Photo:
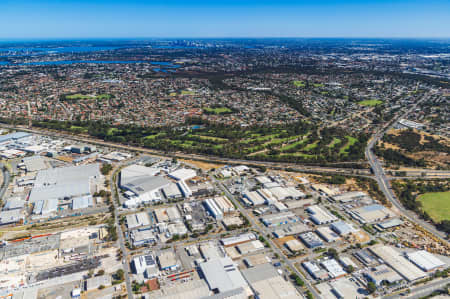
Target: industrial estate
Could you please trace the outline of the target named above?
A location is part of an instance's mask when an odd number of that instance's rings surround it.
[[[0,240],[0,298],[146,298],[259,299],[322,298],[415,298],[448,295],[450,260],[450,177],[449,84],[448,43],[429,48],[427,41],[402,47],[394,42],[319,41],[275,40],[199,40],[140,41],[135,44],[95,44],[95,49],[77,52],[78,44],[40,45],[25,50],[12,47],[0,50],[0,162],[1,171]],[[70,46],[73,51],[59,51]]]

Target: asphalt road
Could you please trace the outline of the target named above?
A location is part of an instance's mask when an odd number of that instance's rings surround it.
[[[440,279],[436,281],[414,288],[411,289],[410,295],[403,296],[399,294],[382,297],[385,299],[398,299],[403,298],[414,299],[418,299],[426,296],[437,290],[440,290],[445,288],[450,282],[450,278],[445,278],[447,279]]]
[[[117,196],[115,187],[117,182],[114,180],[115,174],[117,174],[120,169],[119,165],[112,173],[110,179],[110,185],[112,197],[111,199],[113,203],[115,211],[114,216],[115,223],[117,230],[118,238],[117,242],[122,252],[123,257],[122,258],[122,263],[124,267],[124,273],[127,291],[128,297],[130,299],[134,298],[132,290],[131,282],[129,272],[130,274],[130,265],[128,261],[128,254],[127,249],[125,246],[125,242],[122,229],[119,220],[118,205],[116,200],[116,196]]]
[[[3,163],[0,163],[0,167],[3,174],[3,180],[1,184],[0,191],[0,199],[3,199],[3,197],[7,189],[10,182],[10,174],[9,172]]]

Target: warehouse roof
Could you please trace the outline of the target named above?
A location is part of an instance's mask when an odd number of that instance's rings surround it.
[[[244,193],[244,197],[245,197],[254,205],[261,205],[265,203],[265,199],[256,191],[252,191],[250,192],[246,192]]]
[[[420,250],[412,253],[408,253],[406,254],[407,258],[420,268],[425,271],[430,271],[435,269],[441,267],[445,266],[445,263],[440,260],[434,255],[424,250]]]
[[[148,177],[155,176],[160,170],[156,168],[143,166],[141,165],[133,164],[122,169],[120,175],[121,184],[124,185],[129,182],[139,177]]]
[[[27,171],[28,172],[32,172],[47,169],[48,167],[46,163],[45,164],[45,159],[41,156],[32,156],[30,157],[24,157],[22,160],[24,164]]]
[[[271,264],[263,264],[242,271],[245,278],[252,288],[258,294],[258,298],[263,299],[275,299],[280,298],[287,299],[302,298],[298,292],[293,285],[282,278]]]
[[[138,213],[129,215],[126,216],[127,226],[130,229],[137,228],[135,227],[147,226],[151,224],[149,217],[149,215],[145,212],[140,212],[142,213]]]
[[[97,178],[101,177],[99,168],[99,164],[89,164],[87,165],[73,166],[43,170],[39,171],[29,197],[29,202],[34,202],[50,198],[60,198],[77,196],[90,194],[90,180],[93,178]]]
[[[3,210],[9,210],[20,209],[24,207],[25,205],[25,201],[20,199],[21,198],[11,198],[7,200],[3,208]]]
[[[352,233],[356,231],[354,227],[350,224],[343,221],[339,221],[331,224],[330,227],[336,232],[342,236],[342,235],[346,235]]]
[[[23,215],[19,209],[16,209],[14,210],[0,211],[0,225],[12,223],[17,222],[24,218]]]
[[[321,263],[323,267],[327,270],[329,274],[332,278],[336,278],[347,274],[338,262],[334,259],[329,259],[327,260],[326,260]]]
[[[365,206],[359,208],[353,209],[352,212],[352,216],[362,223],[368,223],[385,219],[395,216],[395,215],[392,211],[385,207],[379,204],[375,204],[371,205]]]
[[[169,176],[173,178],[173,179],[185,181],[195,177],[197,175],[196,171],[192,169],[182,168],[169,173]]]
[[[363,192],[359,191],[355,191],[351,192],[347,192],[339,195],[332,196],[335,201],[343,202],[347,202],[351,201],[365,197],[367,197],[367,194]]]
[[[371,251],[386,262],[390,266],[409,281],[414,281],[418,279],[422,278],[426,276],[426,274],[410,262],[403,256],[391,247],[383,245],[377,245],[370,248]]]
[[[142,177],[138,177],[131,180],[122,186],[128,189],[137,195],[142,195],[151,192],[156,191],[169,185],[170,181],[160,176],[152,176],[154,177],[147,176]]]
[[[91,195],[86,195],[88,196],[77,197],[72,200],[72,210],[83,209],[94,206],[93,205],[93,199]]]
[[[330,222],[335,221],[339,218],[331,214],[317,205],[314,205],[307,208],[307,211],[312,214],[311,219],[312,220],[317,224],[329,223]]]
[[[234,262],[228,257],[223,258],[215,259],[200,264],[200,268],[211,290],[216,290],[221,293],[236,289],[241,287],[247,290],[248,285],[241,273]]]

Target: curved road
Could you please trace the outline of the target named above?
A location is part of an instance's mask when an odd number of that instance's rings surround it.
[[[389,180],[384,171],[379,160],[373,152],[373,148],[388,130],[391,129],[398,119],[404,118],[421,102],[428,99],[428,96],[425,96],[403,114],[395,118],[390,125],[388,124],[374,135],[372,139],[368,143],[365,152],[366,157],[374,173],[376,179],[381,190],[386,197],[410,222],[418,224],[433,234],[447,244],[446,237],[447,237],[445,233],[436,229],[435,226],[418,218],[415,213],[404,208],[393,192],[390,186]]]

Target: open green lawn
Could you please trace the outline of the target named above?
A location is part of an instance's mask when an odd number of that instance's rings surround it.
[[[443,220],[450,220],[450,191],[445,192],[438,192],[426,193],[418,197],[418,199],[422,205],[422,209],[427,212],[430,217],[436,222],[439,222]]]
[[[305,82],[303,81],[293,81],[293,84],[297,87],[305,87]]]
[[[330,148],[334,148],[337,144],[341,143],[341,139],[334,137],[332,142],[327,146]]]
[[[116,135],[114,134],[120,130],[116,128],[115,128],[109,128],[107,132],[107,135],[109,136]]]
[[[181,90],[181,95],[194,95],[196,94],[195,91],[183,90],[182,92]]]
[[[216,142],[226,142],[229,140],[225,138],[224,138],[209,136],[201,135],[197,135],[189,134],[188,137],[197,137],[204,140],[210,140]]]
[[[73,124],[70,128],[71,131],[76,131],[87,132],[88,130],[89,129],[84,127],[78,126],[74,126]]]
[[[212,108],[206,107],[208,108],[204,108],[204,111],[208,113],[217,114],[231,113],[232,111],[232,110],[226,107],[222,107]]]
[[[359,105],[364,106],[368,106],[373,107],[379,105],[383,103],[383,101],[374,99],[369,99],[371,100],[366,100],[358,102]]]
[[[281,146],[281,151],[287,151],[297,147],[297,146],[301,145],[305,143],[310,139],[306,138],[301,140],[300,140],[289,144],[282,147]]]
[[[144,139],[148,139],[147,140],[149,139],[153,140],[151,139],[155,139],[159,137],[163,137],[167,134],[163,132],[160,132],[160,133],[152,135],[145,136]]]
[[[324,84],[319,83],[315,83],[312,85],[316,88],[324,87]]]
[[[66,95],[65,98],[69,100],[74,100],[91,99],[109,99],[111,96],[108,94],[101,94],[96,96],[83,94],[74,94],[70,95]]]
[[[313,149],[317,147],[317,143],[319,142],[318,140],[305,146],[302,150],[303,151],[308,151]]]
[[[355,138],[350,136],[346,136],[347,140],[347,143],[340,149],[339,153],[342,154],[347,154],[348,149],[359,140]]]

